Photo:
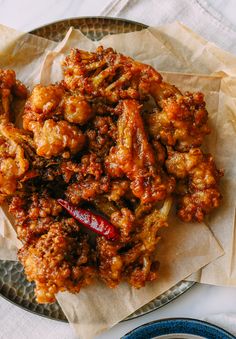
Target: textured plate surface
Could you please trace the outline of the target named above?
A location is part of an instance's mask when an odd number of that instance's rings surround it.
[[[111,34],[125,33],[135,31],[139,31],[147,27],[146,25],[136,22],[127,20],[111,18],[103,17],[83,17],[79,18],[73,18],[60,21],[56,22],[50,24],[36,29],[31,32],[36,35],[55,41],[61,41],[64,37],[69,28],[72,26],[77,29],[80,29],[81,32],[89,38],[93,40],[99,40],[106,35]]]
[[[35,301],[33,289],[34,289],[34,284],[27,281],[24,274],[22,265],[18,262],[0,260],[0,294],[9,300],[27,310],[35,313],[39,315],[48,317],[55,320],[68,321],[58,303],[43,305],[39,304]],[[56,41],[61,41],[68,29],[72,26],[79,29],[88,37],[93,40],[98,40],[108,34],[112,34],[123,33],[142,30],[148,26],[142,24],[126,20],[100,17],[85,17],[81,18],[77,18],[69,19],[53,23],[39,28],[31,32],[32,33],[39,36]],[[168,303],[189,289],[195,283],[186,281],[182,281],[158,297],[129,316],[126,320],[132,319],[150,312]]]

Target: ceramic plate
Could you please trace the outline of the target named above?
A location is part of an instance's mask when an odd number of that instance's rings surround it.
[[[56,320],[67,321],[65,316],[58,303],[43,305],[39,304],[35,301],[33,289],[34,289],[34,284],[27,281],[24,275],[22,266],[19,262],[5,261],[0,261],[0,294],[17,305],[23,307],[23,308],[39,315],[48,317]],[[148,26],[143,25],[143,24],[131,21],[119,19],[100,17],[84,17],[80,18],[76,18],[60,21],[38,28],[31,32],[33,34],[56,41],[61,41],[68,29],[72,26],[79,29],[88,37],[93,40],[98,40],[108,34],[112,34],[123,33],[142,30]],[[150,312],[166,304],[182,294],[191,287],[193,286],[194,282],[182,281],[149,303],[138,310],[127,318],[126,320],[132,319]]]
[[[163,339],[235,339],[235,336],[234,336],[220,328],[209,323],[194,319],[182,318],[176,318],[172,319],[165,319],[148,323],[137,328],[125,335],[122,339],[156,339],[154,338]]]

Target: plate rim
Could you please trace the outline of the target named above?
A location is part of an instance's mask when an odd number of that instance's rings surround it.
[[[181,280],[175,285],[171,287],[163,293],[150,301],[146,304],[141,307],[139,308],[141,308],[150,303],[155,302],[155,300],[159,298],[162,294],[166,293],[172,289],[178,284],[184,282],[188,282],[189,286],[187,286],[184,290],[180,291],[178,295],[174,295],[169,299],[165,302],[164,302],[159,306],[154,306],[153,309],[147,310],[149,311],[144,311],[144,313],[132,316],[132,314],[131,314],[127,317],[126,318],[121,320],[120,322],[125,322],[139,318],[155,311],[170,303],[187,292],[195,285],[196,285],[196,282],[192,281]],[[66,319],[56,318],[50,316],[42,313],[40,313],[36,310],[33,310],[28,307],[23,305],[16,301],[11,299],[6,295],[2,292],[1,287],[0,290],[0,297],[1,297],[8,302],[22,309],[27,312],[32,313],[40,317],[46,318],[55,321],[57,321],[65,323],[69,323],[59,303],[58,304],[58,305],[61,309]],[[0,258],[0,262],[3,261],[7,261],[18,262],[20,261],[10,260],[1,260]],[[138,311],[139,309],[135,310]]]
[[[112,17],[106,16],[80,16],[78,17],[73,17],[57,20],[35,28],[28,32],[29,33],[40,37],[41,36],[34,33],[38,30],[43,29],[55,24],[59,24],[64,22],[76,20],[100,20],[111,21],[130,24],[139,26],[143,27],[139,30],[146,29],[150,26],[142,23],[132,20],[121,18]],[[176,296],[175,294],[169,298],[159,306],[154,306],[153,309],[147,310],[140,314],[132,316],[132,314],[120,322],[124,322],[138,318],[146,315],[157,310],[162,307],[168,304],[182,295],[189,290],[197,283],[193,281],[188,281],[182,280],[178,282],[178,283],[171,287],[163,293],[141,307],[141,308],[148,304],[153,302],[166,292],[171,291],[174,287],[182,282],[187,282],[190,284],[182,291],[180,291]],[[26,311],[45,318],[56,321],[64,322],[68,322],[68,320],[54,318],[48,315],[42,313],[38,313],[36,310],[32,310],[26,306],[23,305],[11,299],[5,295],[3,293],[0,288],[0,296],[12,304],[17,306]],[[64,314],[63,310],[62,311]]]
[[[142,335],[142,333],[135,333],[141,331],[150,326],[155,325],[159,326],[157,325],[164,325],[166,322],[166,326],[169,323],[173,324],[177,330],[180,325],[184,325],[184,323],[186,323],[190,325],[196,325],[197,328],[199,325],[204,327],[208,330],[212,330],[220,332],[219,334],[223,334],[225,337],[222,339],[235,339],[235,336],[231,333],[224,329],[214,324],[207,322],[207,321],[194,318],[184,317],[175,317],[173,318],[165,318],[157,320],[155,320],[139,326],[125,334],[121,339],[134,339],[136,338],[132,336],[134,335]],[[199,335],[199,333],[189,333],[189,331],[184,332],[180,333],[171,331],[171,332],[164,334],[184,334]],[[158,339],[158,334],[154,334]],[[162,330],[159,328],[159,329],[157,328],[157,330]],[[148,339],[152,337],[146,337]],[[163,334],[161,333],[161,335],[165,335]],[[209,339],[211,338],[207,338],[205,339]],[[183,331],[183,329],[180,330]]]
[[[31,313],[37,316],[52,320],[56,322],[58,321],[61,322],[65,323],[69,323],[69,320],[68,322],[67,318],[65,319],[58,319],[51,317],[50,316],[45,314],[40,313],[36,312],[38,311],[32,310],[21,304],[17,302],[16,302],[8,297],[2,293],[1,288],[0,291],[0,297],[4,299],[4,300],[17,307],[18,307],[23,310],[29,313]],[[12,260],[7,260],[10,261],[14,261]],[[62,311],[64,314],[63,310]]]
[[[35,28],[25,33],[35,34],[34,32],[38,30],[42,29],[55,24],[59,24],[64,22],[67,21],[79,20],[86,19],[90,20],[97,19],[101,19],[109,21],[109,20],[112,21],[124,22],[129,23],[134,25],[138,25],[143,27],[143,29],[146,29],[151,26],[149,26],[143,23],[133,20],[126,19],[107,16],[81,16],[77,17],[71,17],[54,21],[49,23]]]

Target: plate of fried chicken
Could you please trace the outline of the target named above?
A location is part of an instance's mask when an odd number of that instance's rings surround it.
[[[0,70],[0,202],[8,204],[10,213],[14,217],[17,236],[23,245],[19,251],[18,258],[23,266],[27,280],[35,284],[34,293],[38,304],[54,303],[56,294],[60,291],[79,293],[81,289],[100,280],[110,288],[114,288],[124,281],[136,288],[142,288],[147,282],[158,280],[158,270],[160,263],[156,260],[155,251],[160,239],[159,230],[168,225],[168,216],[171,208],[175,208],[177,216],[184,222],[201,222],[211,211],[219,206],[221,199],[219,182],[223,172],[216,167],[213,157],[202,150],[201,146],[205,138],[210,132],[205,101],[203,93],[184,93],[174,85],[164,82],[161,75],[153,68],[101,45],[94,53],[73,48],[62,62],[63,81],[45,86],[37,84],[31,92],[18,80],[14,70]],[[18,106],[22,107],[21,127],[16,121]],[[186,288],[176,287],[180,294],[191,286],[191,282],[183,282]]]

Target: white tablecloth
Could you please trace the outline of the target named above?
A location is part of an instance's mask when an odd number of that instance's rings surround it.
[[[236,0],[230,0],[142,0],[54,0],[42,0],[38,1],[26,0],[0,0],[0,23],[20,30],[27,31],[48,23],[65,18],[83,16],[94,16],[99,15],[120,17],[138,21],[151,25],[157,25],[177,20],[181,21],[200,34],[224,48],[236,54]],[[176,300],[164,307],[143,317],[117,325],[108,332],[100,336],[99,339],[111,338],[117,339],[132,329],[149,321],[169,317],[191,317],[201,319],[205,318],[227,328],[236,334],[236,319],[234,324],[236,309],[236,288],[227,288],[202,285],[195,285],[194,287]],[[54,321],[34,315],[19,308],[0,297],[0,339],[73,339],[77,337],[68,324]],[[219,313],[228,313],[229,317],[218,316]]]

